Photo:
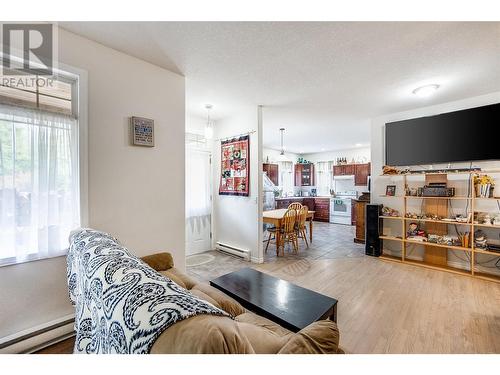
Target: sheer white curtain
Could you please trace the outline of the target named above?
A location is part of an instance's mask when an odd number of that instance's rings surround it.
[[[279,173],[279,184],[282,190],[283,194],[294,191],[294,179],[293,162],[289,161],[278,161]]]
[[[28,260],[57,256],[65,253],[68,246],[68,234],[80,224],[78,150],[78,134],[77,121],[72,117],[35,110],[0,105],[0,264],[16,263]]]
[[[327,161],[321,162],[316,163],[316,183],[317,191],[318,195],[325,196],[330,195],[330,189],[332,188],[333,172],[332,170],[333,166],[333,162]]]
[[[186,155],[186,216],[188,219],[193,218],[202,218],[211,214],[211,203],[210,199],[211,189],[209,181],[211,181],[210,154],[206,151],[191,148],[187,148]]]

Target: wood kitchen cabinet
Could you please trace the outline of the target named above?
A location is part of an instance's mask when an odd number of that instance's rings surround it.
[[[308,207],[308,210],[313,211],[315,210],[315,198],[303,198],[302,204]]]
[[[333,167],[333,171],[334,175],[339,176],[343,176],[354,175],[355,173],[355,164],[347,164],[343,165],[337,165]]]
[[[308,210],[313,211],[315,210],[315,199],[317,199],[318,198],[306,197],[289,197],[287,198],[277,198],[276,201],[276,207],[277,209],[288,208],[288,207],[291,203],[298,202],[308,207]]]
[[[330,220],[330,198],[314,198],[315,211],[314,218],[315,221],[329,222]]]
[[[344,175],[354,175],[356,170],[356,165],[354,164],[348,164],[343,166],[344,168]]]
[[[337,165],[333,166],[333,172],[334,176],[345,176],[354,175],[355,186],[363,186],[367,185],[367,179],[370,174],[370,163],[363,164],[353,164]]]
[[[355,186],[366,186],[368,177],[369,176],[371,172],[370,163],[365,163],[367,164],[356,164],[355,167]]]
[[[314,186],[314,165],[311,163],[307,164],[295,164],[295,186]]]
[[[342,165],[337,165],[333,166],[333,175],[335,176],[339,176],[344,175],[344,166]]]
[[[355,224],[356,226],[354,242],[359,243],[365,244],[365,217],[366,205],[369,201],[353,200],[353,205],[355,213]]]
[[[263,171],[267,173],[267,175],[276,186],[280,185],[279,184],[279,168],[278,164],[274,164],[264,163],[263,166]]]
[[[282,198],[276,199],[276,208],[279,209],[286,209],[292,203],[296,202],[303,203],[303,198],[299,197],[290,197],[288,198]]]

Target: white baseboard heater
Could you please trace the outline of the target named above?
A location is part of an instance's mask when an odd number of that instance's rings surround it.
[[[54,344],[75,335],[74,334],[74,315],[69,315],[58,319],[26,330],[10,336],[1,338],[0,341],[0,354],[32,353],[43,348]]]
[[[246,249],[243,249],[219,242],[217,242],[217,244],[216,249],[222,252],[237,256],[242,258],[248,261],[250,261],[250,251]]]

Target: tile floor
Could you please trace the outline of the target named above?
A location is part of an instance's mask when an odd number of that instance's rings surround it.
[[[276,248],[275,244],[271,243],[265,257],[265,263],[288,263],[292,261],[305,260],[311,261],[316,260],[360,257],[364,257],[364,245],[357,244],[353,242],[355,227],[343,225],[318,222],[314,222],[313,233],[313,241],[307,249],[303,240],[299,239],[299,253],[294,255],[290,248],[285,248],[285,257],[276,257]],[[252,264],[239,258],[224,254],[218,251],[210,251],[202,254],[210,256],[205,259],[212,259],[201,264],[190,266],[188,256],[188,261],[187,272],[193,277],[201,281],[208,281],[224,274],[232,272],[242,268],[252,266]],[[267,240],[267,233],[264,238]],[[304,261],[299,264],[306,264]]]

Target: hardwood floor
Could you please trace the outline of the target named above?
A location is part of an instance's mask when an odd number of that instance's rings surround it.
[[[75,337],[71,337],[67,339],[60,342],[38,351],[34,354],[72,354],[75,340]]]
[[[500,284],[445,272],[382,260],[364,255],[364,246],[353,243],[353,228],[318,222],[315,226],[314,240],[310,250],[302,246],[298,255],[287,254],[283,257],[276,258],[270,248],[265,264],[252,266],[269,274],[338,299],[338,323],[341,334],[341,345],[347,353],[500,353]],[[220,253],[210,252],[216,257],[213,261],[202,266],[188,268],[188,273],[201,280],[208,280],[243,267],[249,267],[248,263]]]
[[[315,238],[310,249],[302,247],[299,254],[277,258],[271,255],[265,258],[267,263],[252,266],[261,271],[338,299],[338,323],[341,334],[341,346],[348,353],[500,353],[500,284],[410,265],[391,262],[363,255],[363,247],[352,243],[351,227],[323,224],[315,226]],[[188,273],[201,280],[208,280],[222,274],[250,265],[249,263],[217,252],[210,252],[214,259],[202,265],[188,268]],[[71,352],[73,343],[71,339],[44,350],[52,353]]]
[[[295,261],[289,264],[267,264],[259,266],[260,270],[338,299],[338,323],[341,334],[341,346],[349,353],[500,353],[500,285],[444,272],[425,269],[414,266],[382,261],[378,259],[365,257],[360,259],[317,260],[312,262],[305,260]]]

